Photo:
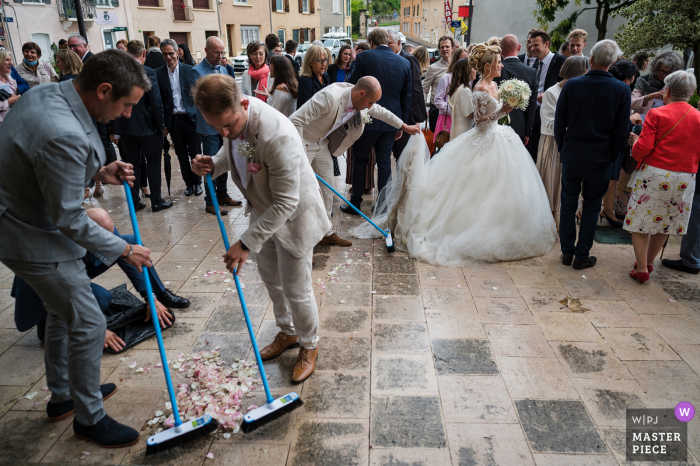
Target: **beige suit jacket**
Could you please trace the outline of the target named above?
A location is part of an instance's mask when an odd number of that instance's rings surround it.
[[[328,134],[342,117],[350,97],[353,85],[349,83],[334,83],[318,92],[305,104],[289,117],[302,139],[305,148],[325,139]],[[402,127],[403,121],[391,112],[375,103],[367,112],[370,117],[379,119],[393,126],[398,130]],[[362,135],[365,125],[362,121],[359,125],[355,126],[349,124],[346,130],[347,134],[344,140],[332,155],[339,155],[343,153]]]
[[[260,164],[262,168],[255,174],[246,171],[247,188],[243,187],[232,157],[230,140],[224,138],[224,145],[213,158],[214,164],[212,179],[230,170],[231,178],[241,191],[247,200],[246,213],[254,208],[260,217],[241,235],[241,240],[251,251],[258,253],[265,242],[271,238],[293,256],[300,257],[309,252],[321,240],[331,227],[324,205],[318,183],[307,158],[297,131],[286,117],[257,98],[249,98],[249,120],[242,134],[246,142],[255,148],[255,155],[247,162]]]

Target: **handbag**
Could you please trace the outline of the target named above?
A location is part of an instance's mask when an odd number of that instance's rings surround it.
[[[440,149],[446,144],[450,141],[450,132],[445,130],[443,130],[438,133],[435,140],[435,148]]]
[[[628,187],[633,189],[635,180],[639,167],[641,167],[646,156],[637,164],[637,168],[632,172],[630,176],[630,180],[627,186]],[[693,108],[692,106],[679,120],[671,129],[655,142],[655,145],[660,142],[682,121]]]
[[[434,133],[427,127],[421,131],[425,139],[429,149],[429,153],[432,155],[433,154],[435,150],[434,137]]]

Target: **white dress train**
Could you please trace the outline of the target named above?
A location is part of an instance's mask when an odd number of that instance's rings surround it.
[[[397,172],[379,196],[373,220],[381,227],[393,230],[395,247],[408,251],[411,257],[436,265],[461,266],[477,262],[509,261],[544,255],[550,251],[558,235],[548,199],[539,174],[529,154],[512,128],[498,125],[496,120],[503,115],[501,103],[484,91],[473,91],[474,121],[486,115],[492,115],[489,119],[448,143],[431,160],[422,134],[412,137],[397,164]],[[358,238],[378,237],[379,233],[367,223],[349,231]]]

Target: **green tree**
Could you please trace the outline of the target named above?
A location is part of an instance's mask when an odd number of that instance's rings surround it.
[[[607,26],[609,18],[622,9],[630,6],[641,0],[573,0],[573,3],[580,8],[575,11],[567,18],[563,20],[550,31],[549,31],[552,38],[551,48],[556,51],[565,41],[569,33],[573,30],[580,15],[586,11],[595,10],[595,25],[598,32],[597,41],[605,39],[607,32]],[[557,12],[562,11],[572,3],[572,0],[536,0],[537,7],[533,12],[533,16],[537,19],[539,24],[543,29],[547,29],[550,23],[554,21]]]
[[[373,15],[386,15],[393,14],[394,10],[398,12],[401,6],[401,0],[371,0],[370,7]]]
[[[359,10],[365,8],[365,4],[364,0],[351,0],[351,11],[352,33],[354,35],[359,35],[360,28],[359,23],[360,25],[360,15]]]
[[[697,1],[679,0],[638,0],[632,5],[624,8],[615,14],[626,18],[628,22],[621,27],[615,35],[615,39],[625,53],[629,56],[639,52],[649,52],[668,45],[672,45],[681,50],[690,46],[694,52],[694,72],[699,83],[700,81],[700,7]]]

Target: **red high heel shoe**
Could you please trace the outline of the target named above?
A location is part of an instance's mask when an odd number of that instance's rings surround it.
[[[649,265],[648,263],[647,268],[648,272],[650,275],[653,271],[654,270],[653,265]],[[635,262],[634,265],[635,271],[637,268],[637,262]]]
[[[649,280],[649,273],[638,272],[635,270],[630,271],[630,277],[637,279],[641,284],[642,284],[648,280]]]

